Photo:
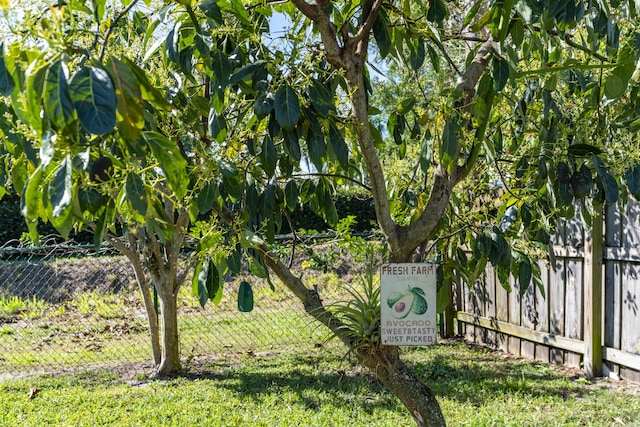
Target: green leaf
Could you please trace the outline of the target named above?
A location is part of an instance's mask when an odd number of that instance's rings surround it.
[[[198,6],[203,13],[204,13],[206,17],[212,20],[219,25],[222,25],[224,21],[222,15],[221,11],[215,0],[209,0],[199,4]]]
[[[260,256],[256,251],[251,248],[247,248],[247,253],[249,256],[249,268],[251,272],[260,278],[265,278],[268,276],[268,272]]]
[[[585,156],[592,154],[602,154],[602,150],[599,148],[590,144],[578,143],[580,144],[573,144],[568,147],[568,153],[571,155],[580,157]]]
[[[112,82],[108,74],[102,69],[94,67],[84,67],[77,73],[73,77],[70,82],[69,87],[74,105],[81,125],[87,132],[98,135],[103,135],[109,133],[115,127],[116,121],[116,99],[115,90]]]
[[[255,216],[258,211],[259,206],[258,201],[259,198],[255,182],[249,183],[247,182],[245,186],[244,208],[244,212],[251,216]]]
[[[523,294],[527,289],[531,281],[532,275],[532,271],[531,262],[527,257],[519,264],[518,275],[518,280],[520,289],[520,293]]]
[[[68,212],[67,209],[71,204],[72,198],[72,162],[70,157],[68,154],[58,168],[55,173],[52,181],[49,183],[48,190],[49,201],[53,210],[52,211],[53,217],[58,217]]]
[[[617,66],[607,78],[605,82],[604,89],[605,96],[610,100],[617,99],[623,96],[627,89],[630,80],[635,69],[634,65],[622,64]]]
[[[145,131],[143,134],[144,139],[150,147],[155,157],[158,161],[164,173],[171,188],[178,198],[181,199],[185,197],[189,180],[187,170],[187,162],[180,151],[177,145],[163,135],[153,131]]]
[[[427,44],[427,49],[429,56],[433,69],[436,73],[440,72],[440,58],[438,54],[433,47],[429,44]]]
[[[308,113],[307,116],[308,126],[306,138],[308,152],[310,159],[317,171],[322,171],[323,167],[323,157],[325,156],[327,148],[324,133],[319,122],[312,113]]]
[[[207,273],[206,280],[206,289],[209,299],[213,299],[217,293],[220,285],[220,276],[215,264],[213,260],[209,260]]]
[[[381,9],[374,23],[373,28],[373,32],[376,43],[380,52],[380,56],[383,60],[391,51],[392,43],[391,37],[390,24],[389,19],[384,9]]]
[[[275,170],[278,158],[276,148],[273,142],[272,138],[267,135],[263,140],[262,149],[260,154],[260,158],[262,161],[262,166],[267,174],[271,176],[275,173]]]
[[[320,81],[313,79],[310,86],[306,89],[312,104],[318,113],[324,116],[328,115],[330,111],[334,109],[333,97],[330,91]]]
[[[45,76],[44,90],[43,94],[44,110],[55,128],[62,128],[69,120],[73,115],[74,109],[69,90],[68,79],[68,70],[66,65],[63,61],[58,60],[47,69]]]
[[[241,271],[242,265],[241,261],[242,257],[239,249],[237,249],[232,251],[230,255],[227,258],[227,263],[229,270],[232,274],[237,274]]]
[[[6,67],[4,56],[4,43],[0,43],[0,92],[3,96],[7,97],[11,95],[15,87],[15,83],[11,75]]]
[[[197,207],[200,214],[205,214],[211,210],[216,197],[216,186],[212,183],[207,183],[202,189],[199,193],[197,197]]]
[[[596,171],[599,187],[604,194],[604,199],[610,204],[614,204],[618,201],[619,195],[619,190],[617,182],[614,177],[609,174],[606,169],[602,160],[595,155],[593,155],[592,158]]]
[[[399,115],[404,115],[412,110],[412,109],[416,102],[416,98],[414,96],[410,96],[410,97],[403,99],[399,105],[397,106],[396,110]]]
[[[448,13],[447,8],[443,0],[429,0],[429,8],[427,14],[427,20],[431,22],[439,24],[447,17]]]
[[[274,97],[272,93],[261,93],[256,99],[253,106],[255,114],[260,118],[263,118],[269,115],[274,108]]]
[[[480,7],[485,3],[482,1],[477,1],[471,8],[467,13],[464,19],[463,24],[463,28],[468,26],[472,21],[475,17],[480,9]]]
[[[179,59],[179,32],[181,24],[179,20],[175,25],[169,32],[166,37],[165,42],[165,50],[168,60],[178,65]]]
[[[211,67],[216,77],[217,82],[220,87],[225,88],[229,81],[229,78],[231,74],[231,65],[227,56],[224,52],[220,50],[216,50],[212,55],[211,62],[212,66]]]
[[[523,155],[518,163],[517,162],[516,169],[516,178],[520,179],[523,178],[529,168],[529,158],[527,155]]]
[[[214,108],[211,108],[209,113],[208,122],[208,130],[211,137],[212,138],[221,143],[227,135],[227,122],[223,114],[218,114]]]
[[[209,58],[214,47],[214,42],[212,37],[208,34],[198,31],[195,36],[194,39],[195,48],[200,54],[203,58]]]
[[[133,142],[137,139],[145,125],[144,110],[144,106],[140,86],[135,75],[126,63],[110,56],[107,62],[106,67],[114,83],[116,90],[116,117],[119,134],[122,138]]]
[[[246,281],[242,281],[239,288],[238,293],[238,310],[241,312],[249,312],[253,310],[254,302],[253,292],[250,284]]]
[[[448,120],[444,128],[443,136],[439,146],[439,157],[443,168],[449,170],[456,160],[458,145],[456,133],[457,129],[455,122]]]
[[[150,83],[144,71],[140,68],[132,61],[125,57],[120,58],[128,67],[134,75],[141,91],[142,99],[149,102],[155,107],[169,112],[172,108],[171,104],[167,101],[164,95]]]
[[[88,212],[94,216],[107,202],[107,198],[105,197],[93,188],[89,187],[84,188],[80,187],[77,193],[80,208],[82,212]]]
[[[593,181],[592,177],[591,172],[587,166],[583,164],[579,171],[574,172],[570,179],[570,186],[573,193],[575,197],[581,199],[589,195],[591,191],[593,185]]]
[[[494,89],[495,93],[499,93],[505,87],[509,77],[510,69],[509,64],[507,60],[503,58],[494,58],[493,65]]]
[[[345,142],[344,138],[339,130],[333,121],[330,125],[330,141],[332,150],[341,166],[343,170],[347,171],[349,166],[349,155],[348,148]]]
[[[300,117],[300,108],[298,96],[290,86],[285,84],[276,92],[274,101],[275,115],[277,121],[280,126],[286,129],[291,129],[296,125]]]
[[[286,185],[284,193],[285,195],[285,202],[288,209],[293,212],[298,205],[299,195],[297,184],[294,180],[289,180]]]
[[[97,222],[94,237],[94,245],[96,249],[100,248],[102,243],[104,234],[106,230],[113,220],[115,213],[115,203],[113,199],[109,199],[108,203],[106,208],[100,216]]]
[[[231,161],[227,159],[222,159],[218,161],[218,167],[222,175],[227,178],[232,178],[238,175],[239,171],[236,165]]]
[[[137,173],[129,172],[127,175],[125,185],[125,190],[128,198],[134,209],[142,215],[146,215],[148,207],[148,200],[144,183]]]
[[[421,37],[417,37],[413,42],[408,39],[406,40],[409,45],[410,53],[409,62],[412,69],[417,71],[424,63],[426,53],[425,48],[425,40]]]
[[[208,259],[206,259],[201,262],[197,264],[193,277],[192,282],[192,291],[193,295],[198,297],[199,302],[202,308],[205,307],[209,297],[206,284],[208,275],[208,270],[210,263]]]
[[[239,82],[259,71],[263,70],[268,62],[264,60],[259,60],[244,66],[232,74],[229,79],[228,84],[234,84]]]
[[[33,240],[37,240],[37,233],[36,226],[38,221],[40,205],[41,184],[43,173],[42,166],[38,166],[35,170],[29,177],[27,182],[24,188],[24,192],[21,198],[21,212],[29,226],[30,235]]]
[[[242,199],[243,194],[244,184],[240,177],[225,177],[223,176],[222,180],[224,188],[230,197],[231,196],[233,199],[238,200]]]
[[[294,128],[290,130],[284,130],[284,146],[285,150],[291,159],[298,163],[301,159],[301,152],[298,135]]]

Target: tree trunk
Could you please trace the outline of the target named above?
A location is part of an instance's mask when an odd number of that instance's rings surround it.
[[[171,292],[166,290],[174,288],[169,284],[163,283],[165,289],[158,289],[158,293],[160,301],[160,311],[162,322],[161,326],[162,356],[161,361],[156,372],[155,376],[159,378],[168,377],[175,375],[180,372],[180,360],[178,330],[177,309],[177,297]]]
[[[146,314],[147,315],[148,325],[152,348],[152,353],[155,367],[160,366],[162,355],[159,332],[158,317],[154,305],[150,290],[149,284],[143,276],[144,283],[138,279],[139,288],[142,296]]]
[[[152,299],[149,280],[143,269],[141,257],[140,253],[135,249],[137,244],[138,237],[130,233],[128,236],[129,246],[119,240],[109,235],[105,235],[105,239],[125,256],[130,262],[134,269],[134,274],[142,297],[143,303],[147,317],[149,334],[151,341],[153,361],[156,368],[160,365],[162,356],[159,333],[158,317]]]
[[[382,383],[394,393],[411,413],[418,426],[440,427],[446,425],[442,412],[433,392],[422,382],[400,358],[397,348],[386,346],[376,346],[378,347],[363,348],[356,351],[356,355],[363,365],[370,369]],[[261,250],[265,256],[265,261],[268,266],[278,277],[302,302],[306,312],[330,329],[346,345],[352,349],[353,344],[347,336],[343,327],[339,320],[325,309],[317,291],[307,288],[281,261],[278,257],[263,246]]]
[[[378,379],[390,390],[394,393],[410,412],[419,427],[425,426],[434,427],[447,426],[435,395],[413,372],[400,358],[396,348],[387,346],[380,346],[373,348],[363,348],[357,352],[358,359],[375,374]]]

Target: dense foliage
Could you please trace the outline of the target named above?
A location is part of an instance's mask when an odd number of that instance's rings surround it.
[[[49,220],[64,236],[75,229],[93,228],[98,244],[119,221],[124,225],[129,245],[120,247],[134,260],[144,258],[167,312],[174,309],[178,280],[175,262],[186,233],[199,240],[193,289],[203,304],[220,296],[222,274],[237,272],[243,258],[258,277],[278,276],[302,301],[307,311],[328,327],[401,398],[419,424],[444,424],[434,396],[401,362],[395,350],[370,341],[358,341],[338,317],[323,309],[320,296],[292,274],[270,247],[290,212],[302,204],[332,225],[339,221],[334,196],[338,187],[360,187],[370,193],[391,263],[441,258],[445,278],[473,283],[491,262],[507,288],[513,275],[522,290],[540,279],[534,258],[551,252],[555,219],[580,214],[588,224],[601,213],[603,204],[623,203],[630,194],[640,198],[640,172],[637,134],[640,118],[638,4],[634,1],[596,1],[502,0],[472,3],[436,0],[409,2],[375,0],[268,3],[236,0],[174,1],[157,7],[134,0],[115,2],[78,0],[26,13],[0,50],[0,92],[5,98],[0,125],[3,135],[0,188],[22,194],[22,210],[35,240],[37,219]],[[392,79],[382,89],[371,77],[375,68]],[[242,307],[251,306],[249,283],[241,288]],[[286,17],[287,31],[271,29],[276,17]],[[177,330],[169,315],[164,322],[177,345]],[[208,213],[212,220],[197,221]]]

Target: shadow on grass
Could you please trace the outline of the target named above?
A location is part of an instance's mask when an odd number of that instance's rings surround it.
[[[359,409],[371,415],[379,408],[394,411],[402,410],[402,404],[370,374],[348,363],[341,363],[329,355],[329,363],[326,355],[321,354],[317,356],[286,356],[262,357],[253,359],[246,365],[221,369],[216,372],[202,372],[186,374],[185,378],[196,380],[207,379],[215,381],[215,387],[224,388],[240,395],[245,399],[249,399],[257,402],[285,395],[291,401],[297,402],[309,410],[316,410],[321,407],[333,406],[340,407],[357,405]]]
[[[311,410],[328,405],[339,406],[357,404],[369,414],[379,407],[391,410],[403,410],[402,404],[373,375],[342,357],[321,353],[312,355],[262,357],[249,360],[247,364],[225,368],[219,364],[213,367],[222,370],[187,374],[186,378],[216,380],[216,387],[224,387],[249,399],[258,401],[287,393],[294,396],[302,405]],[[408,351],[405,360],[415,372],[439,397],[480,406],[488,401],[505,400],[510,395],[516,396],[573,398],[582,396],[584,388],[573,382],[569,381],[547,364],[521,360],[505,360],[486,349],[471,347],[461,343],[442,344],[433,351],[429,349]]]

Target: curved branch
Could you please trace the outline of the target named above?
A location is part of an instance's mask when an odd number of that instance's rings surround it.
[[[357,32],[350,40],[350,42],[356,44],[368,37],[378,16],[378,14],[384,0],[375,0],[371,6],[370,11],[364,16],[363,14],[364,21]]]
[[[429,199],[423,211],[417,220],[407,226],[398,228],[399,244],[390,241],[390,261],[395,262],[405,262],[411,259],[412,254],[419,245],[429,237],[438,224],[447,206],[454,187],[464,176],[464,167],[457,166],[450,174],[439,165],[435,171]],[[463,94],[462,99],[456,103],[458,108],[462,107],[470,110],[474,102],[476,85],[484,72],[494,49],[494,41],[490,38],[479,48],[471,63],[457,82],[456,89]]]

